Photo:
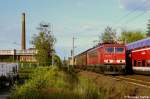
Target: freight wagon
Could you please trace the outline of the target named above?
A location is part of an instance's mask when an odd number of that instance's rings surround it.
[[[75,64],[76,68],[85,70],[87,65],[87,51],[84,52],[76,56],[75,57]]]
[[[18,72],[18,67],[19,67],[18,63],[9,63],[1,62],[0,65],[0,86],[8,85],[12,84],[15,79],[16,79],[18,75],[17,76]]]

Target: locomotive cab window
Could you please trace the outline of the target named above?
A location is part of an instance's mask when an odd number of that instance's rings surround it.
[[[115,48],[115,52],[121,53],[124,52],[124,48]]]
[[[114,48],[110,47],[111,48],[105,48],[105,51],[109,53],[113,53],[114,52]]]

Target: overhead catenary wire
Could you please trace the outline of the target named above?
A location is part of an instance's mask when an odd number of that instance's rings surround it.
[[[135,20],[140,17],[146,14],[148,12],[146,11],[143,12],[133,17],[125,22],[126,23],[130,23],[130,22]]]
[[[120,28],[120,26],[119,25],[122,25],[123,23],[126,23],[126,24],[131,23],[134,20],[140,17],[140,16],[143,16],[147,12],[147,10],[144,11],[145,11],[131,18],[131,19],[125,20],[125,19],[127,19],[127,17],[128,17],[137,11],[137,10],[141,9],[141,7],[150,3],[147,3],[148,0],[146,0],[142,4],[136,7],[136,8],[129,12],[130,12],[120,18],[119,19],[117,22],[115,22],[117,26],[116,28]],[[121,24],[122,21],[123,23]],[[125,21],[124,20],[125,20]],[[124,22],[123,22],[124,21]]]

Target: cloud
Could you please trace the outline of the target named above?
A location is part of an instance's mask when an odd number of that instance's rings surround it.
[[[130,10],[133,11],[131,10],[142,11],[149,11],[150,9],[150,1],[148,0],[119,0],[119,7],[122,8],[127,9],[125,10]]]

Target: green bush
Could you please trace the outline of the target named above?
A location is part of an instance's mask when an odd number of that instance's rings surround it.
[[[84,77],[77,77],[79,76],[72,72],[66,72],[62,71],[55,67],[41,67],[35,69],[30,80],[26,81],[26,82],[24,85],[15,87],[15,90],[12,90],[12,92],[8,99],[97,99],[104,98],[102,94],[99,93],[99,89],[92,83],[92,80]]]

